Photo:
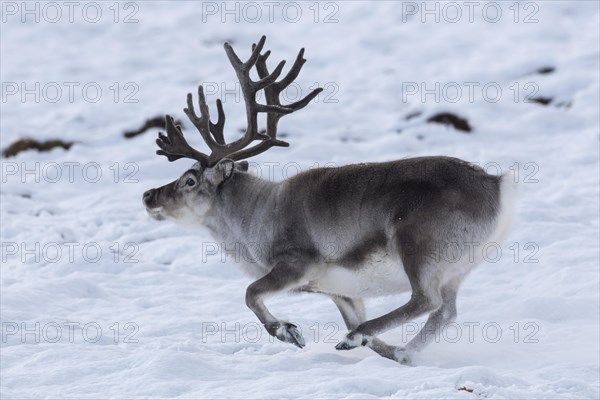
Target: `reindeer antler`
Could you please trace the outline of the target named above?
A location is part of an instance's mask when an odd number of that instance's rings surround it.
[[[234,160],[245,159],[261,153],[274,146],[287,147],[288,143],[277,139],[277,123],[282,116],[296,111],[306,106],[323,88],[315,89],[301,100],[288,105],[281,105],[279,97],[280,93],[294,81],[305,61],[303,57],[304,49],[301,49],[294,64],[286,76],[276,82],[286,62],[282,60],[270,74],[265,63],[271,51],[261,54],[266,38],[264,35],[256,45],[252,45],[252,53],[247,61],[242,62],[228,43],[223,45],[239,81],[244,99],[247,117],[247,127],[244,135],[239,139],[230,143],[225,142],[223,132],[225,117],[221,101],[217,99],[218,119],[216,123],[211,122],[208,108],[202,85],[198,89],[198,97],[200,116],[196,114],[191,93],[187,97],[187,107],[183,110],[200,133],[204,141],[211,151],[210,156],[200,152],[190,146],[184,138],[180,127],[174,125],[173,118],[167,115],[166,122],[167,137],[160,133],[156,143],[161,149],[156,154],[167,156],[170,162],[181,158],[190,158],[198,161],[204,166],[212,166],[225,157]],[[258,116],[260,112],[267,113],[267,129],[265,134],[258,132]],[[265,90],[266,104],[258,104],[255,95],[261,90]],[[254,82],[250,77],[250,72],[255,66],[260,79]],[[262,143],[249,148],[245,148],[257,139]]]

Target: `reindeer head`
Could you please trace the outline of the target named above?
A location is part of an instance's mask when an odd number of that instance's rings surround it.
[[[170,162],[183,158],[196,159],[197,163],[177,180],[159,188],[147,190],[143,196],[143,202],[150,216],[158,220],[169,218],[177,221],[190,223],[199,222],[212,205],[222,186],[234,181],[231,177],[247,171],[248,165],[245,161],[237,162],[261,153],[274,146],[287,147],[288,143],[277,139],[277,124],[281,117],[303,108],[323,90],[319,87],[302,99],[289,105],[281,105],[280,94],[298,75],[305,61],[303,57],[304,49],[301,49],[293,65],[287,75],[277,82],[286,61],[281,61],[270,74],[265,63],[271,51],[260,54],[266,39],[264,35],[257,44],[252,46],[252,54],[246,62],[242,62],[228,43],[223,46],[238,78],[244,99],[247,117],[247,127],[244,135],[239,139],[229,143],[225,142],[223,132],[225,116],[221,101],[217,100],[218,119],[216,123],[210,121],[209,111],[202,85],[198,89],[198,97],[200,116],[196,114],[191,93],[187,97],[187,106],[184,111],[211,151],[209,156],[191,147],[185,139],[180,126],[176,126],[172,117],[166,116],[166,136],[161,132],[156,142],[160,148],[157,154],[166,156]],[[258,113],[266,113],[266,133],[258,132]],[[256,94],[264,89],[266,104],[256,103]],[[250,72],[254,66],[260,79],[254,82],[250,77]],[[248,147],[253,141],[261,141],[252,147]]]

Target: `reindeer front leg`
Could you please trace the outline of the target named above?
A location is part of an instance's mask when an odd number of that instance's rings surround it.
[[[283,262],[278,262],[270,272],[250,285],[247,289],[246,296],[246,304],[255,314],[264,326],[269,334],[284,342],[291,343],[301,348],[305,347],[305,341],[296,325],[286,321],[279,320],[272,315],[264,304],[263,299],[281,292],[304,284],[303,280],[304,274],[298,266]]]

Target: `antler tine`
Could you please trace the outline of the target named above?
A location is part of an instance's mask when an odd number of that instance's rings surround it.
[[[251,95],[251,91],[255,93],[274,83],[279,76],[285,64],[285,60],[282,60],[272,73],[263,77],[258,81],[253,81],[249,75],[250,71],[261,56],[260,52],[264,46],[266,38],[264,35],[258,43],[252,45],[252,53],[250,57],[246,62],[242,62],[236,54],[232,47],[226,42],[224,46],[229,59],[239,80],[242,87],[242,91],[247,90]],[[267,110],[260,109],[262,105],[254,103],[259,109],[259,112],[267,112]],[[279,111],[275,109],[270,111],[276,112]],[[280,112],[285,112],[285,110],[279,110]],[[270,54],[270,51],[265,52]]]
[[[279,96],[280,92],[278,82],[273,83],[270,87],[266,87],[264,91],[267,104],[274,106],[281,106]],[[267,135],[276,140],[277,124],[282,115],[277,113],[267,113]],[[268,69],[266,63],[266,61],[270,54],[270,52],[266,52],[263,56],[259,58],[256,64],[257,74],[263,79],[269,75]],[[290,146],[285,141],[285,147]],[[295,62],[291,69],[293,69],[297,62]],[[286,77],[290,75],[289,71]]]
[[[303,47],[299,52],[295,61],[291,68],[286,75],[286,76],[279,81],[273,84],[273,92],[277,94],[277,99],[279,94],[293,82],[299,74],[300,71],[306,61],[303,57],[305,50]],[[323,88],[317,88],[302,99],[296,102],[283,106],[293,110],[293,112],[303,108],[323,90]]]
[[[207,155],[196,150],[189,145],[185,139],[179,125],[175,125],[173,118],[169,114],[166,117],[166,127],[167,137],[160,131],[156,142],[160,149],[156,153],[167,157],[169,161],[174,161],[181,158],[190,158],[200,162],[203,166],[207,166],[208,159]]]
[[[225,115],[222,104],[221,100],[217,99],[216,103],[218,112],[218,119],[216,124],[210,122],[210,130],[214,138],[217,143],[223,145],[225,144],[223,132],[225,121]]]
[[[286,62],[285,60],[282,60],[277,66],[272,73],[255,82],[255,85],[258,91],[265,88],[274,83],[281,73],[282,70]]]
[[[303,57],[305,50],[304,48],[301,48],[298,54],[294,63],[284,78],[283,78],[274,85],[275,89],[281,91],[291,84],[296,78],[298,76],[301,69],[306,61]]]
[[[310,93],[302,99],[293,103],[286,105],[285,107],[294,110],[291,112],[297,111],[305,107],[311,101],[321,92],[323,91],[323,88],[316,88]]]
[[[322,88],[317,88],[302,99],[296,102],[286,105],[281,105],[279,97],[280,93],[288,87],[295,79],[298,75],[302,67],[307,60],[303,58],[304,52],[304,47],[299,52],[295,61],[285,77],[269,86],[265,88],[265,92],[268,106],[275,107],[281,107],[287,111],[284,113],[276,114],[278,120],[280,118],[284,115],[298,110],[304,107],[322,91]],[[256,64],[257,72],[261,78],[269,75],[266,64],[267,54],[265,53],[266,57],[261,57]]]
[[[257,44],[252,46],[252,51],[251,55],[248,60],[244,63],[244,69],[248,72],[250,71],[256,62],[263,48],[266,41],[266,37],[267,36],[263,35]],[[233,49],[230,50],[233,52]]]
[[[249,72],[256,62],[258,58],[266,40],[266,36],[263,35],[257,44],[252,44],[252,54],[246,62],[242,62],[233,49],[231,45],[227,42],[224,43],[224,47],[227,55],[237,74],[245,72]]]
[[[259,154],[275,146],[284,147],[288,147],[289,143],[276,138],[277,134],[277,124],[282,116],[298,110],[304,107],[320,93],[323,89],[318,87],[302,99],[289,105],[282,105],[279,97],[282,91],[290,85],[298,75],[303,65],[307,60],[303,58],[304,52],[304,47],[299,52],[294,63],[288,72],[280,81],[274,82],[264,87],[267,106],[263,106],[267,109],[267,128],[266,133],[271,139],[250,148],[240,151],[228,156],[230,159],[237,160],[248,158]],[[267,79],[276,72],[280,73],[281,62],[277,67],[273,74],[269,74],[266,61],[271,52],[267,51],[257,59],[256,67],[258,74],[262,81]],[[271,110],[275,112],[268,112]]]
[[[187,107],[183,109],[184,112],[200,133],[203,139],[210,149],[213,150],[216,146],[215,139],[211,136],[209,111],[204,94],[203,86],[201,84],[198,88],[198,99],[200,110],[200,117],[196,113],[194,107],[192,94],[188,92],[187,99]]]
[[[219,145],[224,143],[223,132],[225,117],[222,105],[219,99],[217,105],[219,116],[217,123],[213,124],[210,120],[210,116],[204,93],[203,87],[201,84],[198,88],[198,99],[200,112],[200,116],[197,115],[194,107],[192,94],[188,92],[187,99],[187,107],[183,110],[190,120],[200,133],[203,139],[213,153]],[[157,150],[157,154],[166,156],[170,162],[182,158],[189,158],[197,160],[205,167],[209,164],[210,156],[196,150],[187,143],[179,126],[175,126],[173,118],[167,114],[166,121],[166,125],[167,137],[159,132],[159,137],[156,141],[161,150]]]

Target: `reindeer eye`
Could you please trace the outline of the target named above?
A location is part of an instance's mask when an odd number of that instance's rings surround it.
[[[188,178],[187,182],[186,180],[186,185],[189,186],[194,186],[196,182],[195,181],[194,179],[190,178]]]

